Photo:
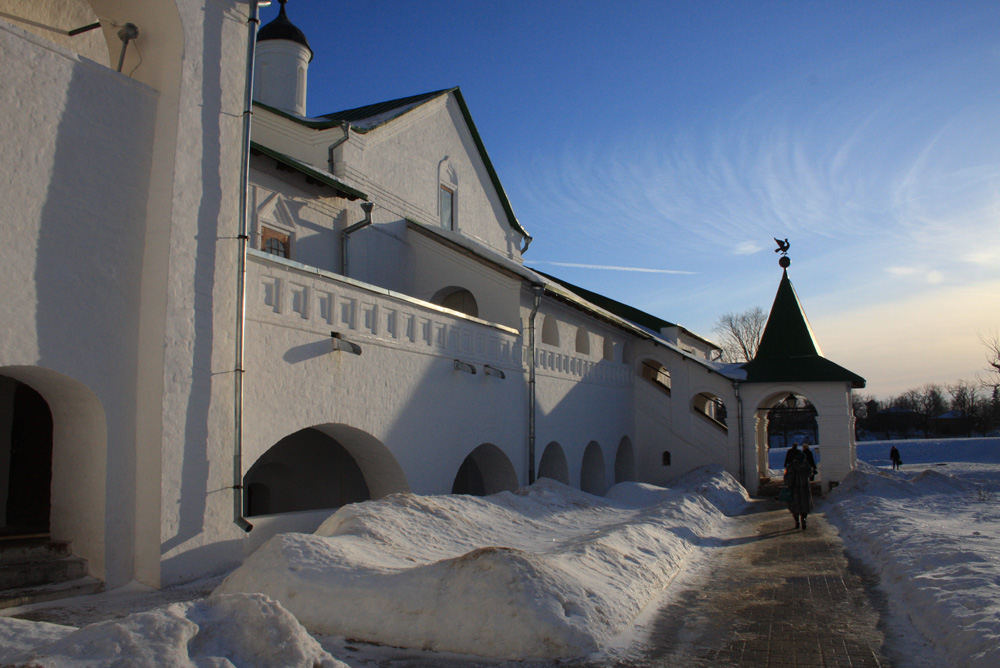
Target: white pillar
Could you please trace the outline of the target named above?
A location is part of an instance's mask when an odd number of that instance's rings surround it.
[[[841,482],[847,474],[856,467],[856,453],[853,428],[853,417],[847,413],[841,415],[823,415],[817,416],[821,460],[819,466],[824,489],[828,491]]]

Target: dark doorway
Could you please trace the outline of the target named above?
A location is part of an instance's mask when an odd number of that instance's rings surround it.
[[[0,422],[5,433],[0,433],[0,475],[5,493],[5,510],[0,535],[5,537],[44,534],[48,534],[51,502],[52,445],[53,431],[52,415],[48,405],[42,396],[29,386],[6,377],[0,377],[0,394],[5,400],[0,407]]]
[[[485,485],[482,473],[475,459],[470,455],[465,459],[460,467],[453,483],[452,494],[463,494],[477,496],[486,496]]]

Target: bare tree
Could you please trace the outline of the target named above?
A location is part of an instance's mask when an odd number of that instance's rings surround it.
[[[987,333],[979,333],[979,340],[987,348],[987,366],[985,369],[985,374],[978,378],[982,386],[989,388],[996,388],[1000,387],[1000,331],[995,329]]]
[[[759,306],[740,313],[729,312],[719,317],[713,329],[719,335],[722,352],[721,361],[730,363],[747,362],[753,359],[758,349],[763,332],[767,322],[767,313]]]

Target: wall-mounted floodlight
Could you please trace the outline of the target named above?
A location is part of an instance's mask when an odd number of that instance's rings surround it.
[[[456,359],[454,361],[454,365],[455,369],[474,375],[476,374],[476,369],[472,364],[466,363]]]
[[[362,355],[362,350],[359,345],[341,338],[341,335],[337,332],[331,332],[333,347],[333,351],[341,351],[357,355]]]
[[[505,379],[505,374],[502,370],[492,367],[488,365],[484,365],[483,368],[486,375],[491,376],[497,377],[501,379]]]
[[[129,22],[120,28],[117,34],[123,44],[119,59],[117,71],[122,72],[126,52],[129,42],[135,40],[139,35],[139,28],[134,24]]]

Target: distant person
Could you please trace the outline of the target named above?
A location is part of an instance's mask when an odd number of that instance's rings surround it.
[[[901,467],[902,463],[899,452],[895,445],[892,445],[890,452],[890,458],[892,462],[892,466],[893,470],[897,470]]]
[[[803,444],[802,451],[806,462],[811,466],[811,471],[810,480],[814,480],[818,471],[817,465],[813,453],[808,444]]]
[[[800,451],[799,457],[789,462],[784,481],[786,486],[790,491],[791,497],[788,501],[788,507],[795,521],[795,528],[805,530],[807,526],[807,517],[813,508],[813,503],[810,485],[810,477],[812,473],[812,469]]]

